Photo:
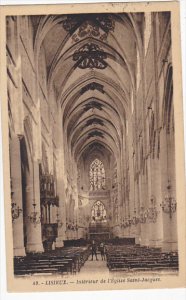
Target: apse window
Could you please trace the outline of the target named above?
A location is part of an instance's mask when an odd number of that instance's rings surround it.
[[[106,212],[105,207],[103,203],[99,201],[98,201],[93,205],[92,210],[92,220],[95,221],[106,221]]]
[[[105,171],[103,163],[98,159],[96,159],[91,163],[90,168],[90,173],[89,171],[90,180],[90,191],[94,191],[98,190],[105,189]]]

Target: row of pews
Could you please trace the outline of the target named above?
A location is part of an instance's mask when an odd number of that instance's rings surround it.
[[[24,257],[14,257],[14,274],[16,275],[49,274],[57,273],[62,274],[75,274],[80,271],[81,267],[83,266],[89,255],[89,249],[86,247],[73,247],[69,248],[64,248],[45,253],[28,254]]]
[[[152,270],[150,271],[173,270],[178,270],[178,252],[163,253],[160,248],[151,248],[143,246],[133,245],[122,245],[124,246],[118,245],[117,246],[111,245],[107,245],[106,248],[107,265],[110,271],[145,271]]]

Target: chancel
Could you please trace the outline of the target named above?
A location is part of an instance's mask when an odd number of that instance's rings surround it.
[[[132,269],[141,270],[178,270],[178,261],[175,164],[173,77],[171,33],[171,14],[167,12],[132,13],[53,15],[7,16],[7,85],[9,124],[9,143],[12,213],[12,223],[14,255],[14,270],[16,275],[43,273],[71,273],[95,271],[97,267],[108,270],[128,271]],[[96,245],[98,261],[90,262],[92,240]],[[102,242],[105,248],[106,261],[101,262],[99,247]]]

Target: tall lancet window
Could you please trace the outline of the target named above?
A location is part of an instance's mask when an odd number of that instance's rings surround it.
[[[90,168],[90,173],[89,171],[90,180],[90,191],[100,190],[101,189],[105,189],[105,171],[103,163],[98,159],[96,159],[91,163]]]

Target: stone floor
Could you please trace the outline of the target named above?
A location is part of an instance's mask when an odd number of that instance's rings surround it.
[[[106,263],[106,259],[105,261],[101,259],[101,255],[99,253],[97,256],[98,260],[99,261],[95,260],[95,256],[93,261],[90,259],[92,259],[91,255],[89,258],[85,263],[83,267],[82,267],[80,272],[82,276],[83,275],[86,275],[87,273],[91,274],[100,273],[105,276],[108,275],[109,275],[109,268],[108,270]]]

